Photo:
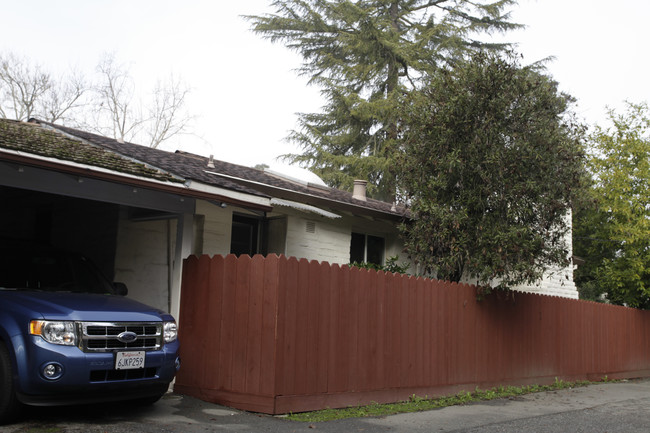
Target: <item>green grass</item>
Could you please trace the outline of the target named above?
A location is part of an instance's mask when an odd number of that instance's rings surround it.
[[[461,392],[455,395],[435,398],[421,397],[413,395],[407,401],[385,404],[374,403],[369,405],[336,409],[327,409],[309,412],[290,414],[287,418],[293,421],[306,422],[319,422],[350,418],[383,416],[395,414],[423,411],[457,405],[461,405],[473,402],[484,401],[503,398],[509,398],[539,392],[565,389],[586,386],[595,382],[585,381],[567,382],[556,379],[552,385],[533,385],[518,387],[511,386],[494,388],[486,390],[476,389],[472,392]],[[602,381],[607,381],[606,376]]]

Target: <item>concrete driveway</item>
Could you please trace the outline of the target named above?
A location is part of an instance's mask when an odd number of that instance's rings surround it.
[[[54,408],[29,408],[18,423],[0,427],[0,433],[93,433],[132,432],[136,433],[157,432],[189,433],[208,432],[310,432],[317,431],[343,433],[356,432],[554,432],[650,432],[650,379],[603,384],[574,389],[526,395],[521,397],[440,409],[426,412],[397,415],[378,418],[353,419],[312,424],[291,422],[283,418],[242,412],[190,398],[171,394],[151,407],[135,407],[124,405]]]

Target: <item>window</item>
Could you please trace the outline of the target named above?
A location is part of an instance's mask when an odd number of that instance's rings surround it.
[[[365,262],[365,235],[353,232],[351,237],[350,256],[350,263],[359,262]]]
[[[351,236],[350,255],[350,262],[365,262],[383,265],[384,259],[385,242],[383,238],[375,236],[352,232]]]
[[[258,238],[259,234],[260,220],[256,218],[239,215],[233,215],[230,252],[238,256],[246,254],[252,257],[255,254],[259,253]]]
[[[366,242],[367,245],[366,250],[366,261],[373,264],[383,265],[384,261],[384,239],[380,237],[368,235]]]

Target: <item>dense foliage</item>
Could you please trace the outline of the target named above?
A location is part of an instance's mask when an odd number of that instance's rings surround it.
[[[299,120],[300,128],[292,132],[289,138],[301,146],[304,153],[288,156],[291,160],[307,166],[331,186],[350,190],[355,179],[369,180],[369,194],[378,198],[391,199],[395,193],[394,175],[391,170],[396,152],[397,125],[394,114],[398,99],[405,91],[418,87],[420,78],[461,57],[468,52],[479,49],[503,49],[504,45],[481,41],[479,36],[496,31],[505,31],[519,26],[508,21],[504,8],[514,4],[516,0],[360,0],[354,1],[332,0],[277,0],[272,3],[277,13],[250,17],[255,32],[273,41],[279,41],[301,54],[304,60],[300,73],[310,77],[310,83],[321,87],[327,102],[322,112],[301,114]]]
[[[367,262],[353,262],[348,265],[352,267],[356,267],[362,269],[367,269],[392,273],[405,274],[409,272],[410,264],[405,262],[400,264],[398,256],[393,256],[388,258],[387,258],[384,265],[380,265],[375,263]]]
[[[583,140],[584,128],[572,120],[569,109],[571,97],[558,92],[557,83],[532,68],[520,66],[516,56],[479,53],[467,61],[432,76],[427,87],[406,97],[402,105],[403,152],[398,165],[399,186],[412,213],[413,222],[403,227],[408,252],[424,271],[452,281],[470,278],[485,286],[494,285],[504,288],[523,283],[534,283],[549,267],[569,265],[571,258],[566,240],[570,230],[570,209],[585,184]]]
[[[628,104],[626,113],[619,115],[610,110],[610,117],[613,127],[604,129],[599,126],[591,136],[590,168],[594,182],[591,193],[595,206],[584,208],[576,214],[574,232],[574,246],[576,255],[584,259],[584,264],[578,267],[575,276],[582,298],[599,299],[602,295],[612,303],[644,308],[650,308],[650,114],[647,104]]]

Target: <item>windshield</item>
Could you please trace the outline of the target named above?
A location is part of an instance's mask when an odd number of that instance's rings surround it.
[[[13,289],[91,293],[114,293],[113,288],[101,275],[83,256],[53,251],[45,252],[1,252],[0,257],[0,288]]]

